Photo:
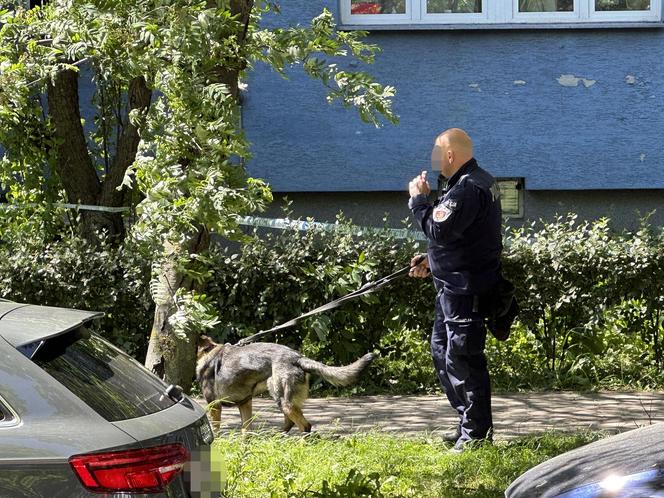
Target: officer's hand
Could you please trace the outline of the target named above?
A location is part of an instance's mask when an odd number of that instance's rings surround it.
[[[409,193],[411,197],[414,197],[421,194],[425,195],[429,194],[431,190],[429,184],[426,179],[427,171],[422,171],[422,173],[413,179],[409,184]]]
[[[426,255],[418,254],[413,257],[410,264],[411,268],[409,272],[409,276],[417,278],[423,278],[428,276],[430,272],[429,267],[428,257]],[[421,262],[417,264],[418,260],[423,256],[425,256]]]

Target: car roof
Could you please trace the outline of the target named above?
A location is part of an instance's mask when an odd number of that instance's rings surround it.
[[[81,310],[34,305],[1,301],[0,306],[0,336],[7,340],[15,348],[41,340],[57,336],[76,328],[89,321],[103,316],[102,312],[85,311]]]

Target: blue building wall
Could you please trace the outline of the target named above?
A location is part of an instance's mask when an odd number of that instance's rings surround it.
[[[244,103],[244,125],[255,156],[248,164],[249,174],[267,179],[276,192],[401,191],[420,170],[429,168],[432,139],[441,131],[452,126],[466,129],[475,141],[477,159],[497,177],[524,177],[527,190],[664,189],[664,149],[661,142],[664,120],[664,29],[533,29],[529,30],[375,31],[366,39],[384,50],[367,69],[382,83],[396,86],[395,108],[402,122],[377,129],[361,122],[355,111],[327,104],[322,86],[304,76],[299,68],[290,71],[288,82],[262,64],[252,70]],[[290,0],[281,4],[282,14],[265,19],[265,25],[282,26],[305,24],[326,6],[338,16],[336,0]]]

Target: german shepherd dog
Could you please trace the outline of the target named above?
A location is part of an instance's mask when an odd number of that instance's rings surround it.
[[[227,344],[218,344],[208,337],[204,335],[199,338],[197,358],[196,375],[204,396],[208,404],[220,400],[210,408],[210,417],[214,427],[218,429],[222,406],[237,406],[240,412],[243,430],[249,429],[252,419],[252,399],[255,395],[268,391],[284,415],[283,431],[288,432],[296,424],[301,432],[307,433],[311,431],[311,425],[302,414],[302,405],[308,397],[310,373],[316,374],[336,386],[345,386],[356,382],[362,372],[374,360],[374,354],[368,353],[350,365],[338,367],[326,365],[302,356],[296,351],[285,346],[273,343],[252,343],[242,346]]]

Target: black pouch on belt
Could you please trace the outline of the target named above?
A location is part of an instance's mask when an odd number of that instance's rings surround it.
[[[488,292],[479,296],[479,312],[485,319],[486,326],[497,340],[504,341],[509,337],[512,324],[519,312],[519,308],[517,300],[515,296],[515,288],[513,283],[501,276],[497,284]]]

